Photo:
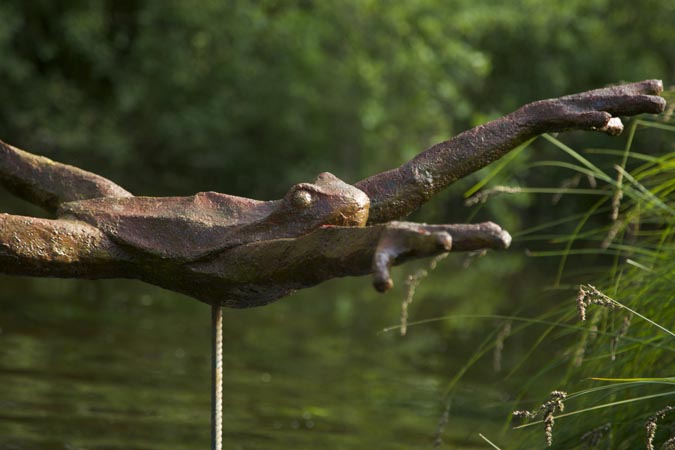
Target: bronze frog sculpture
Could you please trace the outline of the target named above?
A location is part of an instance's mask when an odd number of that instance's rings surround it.
[[[187,197],[103,197],[64,203],[59,206],[56,214],[63,219],[81,220],[95,226],[125,248],[145,254],[149,257],[174,260],[178,262],[192,262],[206,259],[234,247],[252,242],[298,237],[324,226],[362,227],[366,225],[370,202],[366,194],[329,173],[322,173],[313,182],[294,185],[282,199],[274,201],[260,201],[213,192],[203,192]]]
[[[182,293],[217,306],[246,307],[263,305],[296,291],[335,277],[373,273],[375,287],[383,292],[392,286],[388,268],[412,258],[431,256],[444,252],[508,247],[510,235],[494,223],[446,225],[433,225],[398,222],[456,180],[474,172],[540,133],[580,129],[619,134],[623,127],[617,116],[663,112],[662,83],[655,79],[531,103],[506,116],[467,131],[447,141],[434,145],[397,169],[374,175],[351,185],[328,173],[321,173],[314,182],[297,184],[279,201],[260,201],[207,191],[188,197],[136,197],[104,177],[22,151],[0,141],[0,184],[17,195],[56,214],[56,220],[0,214],[0,273],[22,275],[91,278],[134,277]]]

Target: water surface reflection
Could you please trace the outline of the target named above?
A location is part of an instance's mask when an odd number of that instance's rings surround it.
[[[139,283],[123,281],[83,282],[56,280],[33,280],[3,277],[0,305],[0,449],[168,449],[209,448],[210,308],[206,305]],[[345,294],[333,294],[335,285],[350,293],[350,286],[368,283],[342,280],[264,308],[244,311],[225,310],[224,440],[230,449],[430,449],[443,404],[440,399],[450,376],[472,351],[471,345],[452,347],[433,327],[417,329],[405,340],[393,333],[377,334],[379,329],[396,321],[397,298],[346,299]],[[444,439],[466,448],[483,448],[476,433],[498,430],[500,412],[485,406],[499,403],[499,394],[480,382],[480,373],[474,382],[466,382],[453,406],[453,418]]]

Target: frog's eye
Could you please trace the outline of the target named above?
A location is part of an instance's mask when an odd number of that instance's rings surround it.
[[[293,206],[299,208],[304,208],[309,207],[312,203],[313,199],[311,193],[304,189],[298,189],[292,194],[291,201]]]

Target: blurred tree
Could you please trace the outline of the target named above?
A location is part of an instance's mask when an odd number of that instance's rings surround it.
[[[0,138],[32,151],[99,173],[142,195],[190,194],[200,190],[213,190],[263,199],[278,198],[293,182],[305,181],[326,169],[349,182],[397,165],[427,146],[538,98],[551,97],[618,82],[662,77],[666,85],[675,81],[675,3],[671,0],[513,0],[421,0],[404,2],[365,0],[322,1],[302,0],[71,0],[63,3],[46,0],[3,0],[0,11]],[[500,257],[480,259],[464,272],[456,259],[417,289],[424,317],[440,316],[450,311],[490,313],[537,290],[542,259],[522,270],[523,257],[516,250]],[[373,296],[367,285],[343,282],[314,289],[313,296],[329,291],[335,302],[295,301],[255,316],[256,327],[239,326],[242,335],[284,327],[292,309],[294,322],[311,313],[312,320],[292,330],[311,329],[315,339],[312,323],[326,324],[328,317],[347,318],[365,334],[389,323],[399,307],[395,302],[377,302],[369,312],[367,299]],[[423,209],[434,223],[466,220],[457,187]],[[490,202],[486,216],[516,232],[526,197],[518,196]],[[547,187],[571,175],[568,171],[523,171],[527,156],[492,181],[501,182],[512,177],[524,185],[537,185],[544,175]],[[551,214],[550,197],[527,209],[531,224]],[[411,359],[426,365],[433,347],[425,346],[425,351],[409,351]],[[565,141],[582,139],[597,143],[604,138],[586,133],[581,137],[566,135]],[[453,353],[473,346],[467,337],[460,346],[448,338]],[[439,327],[478,327],[478,323],[443,322]],[[12,198],[0,195],[0,212]],[[55,283],[42,290],[52,297]],[[531,309],[548,307],[544,302],[535,302]],[[640,147],[659,152],[659,146],[644,145]],[[263,317],[275,326],[259,326]],[[556,206],[558,216],[567,214]]]
[[[351,181],[402,162],[428,145],[533,99],[582,90],[613,82],[674,75],[673,2],[654,0],[611,3],[603,0],[538,2],[527,0],[506,4],[489,0],[444,2],[437,0],[383,3],[372,1],[316,2],[312,1],[120,1],[22,2],[14,0],[0,4],[1,32],[0,131],[4,139],[60,159],[74,161],[132,187],[134,191],[152,194],[181,193],[210,189],[265,198],[277,197],[293,181],[305,180],[321,170],[330,170]]]

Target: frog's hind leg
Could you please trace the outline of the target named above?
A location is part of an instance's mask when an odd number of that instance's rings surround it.
[[[108,179],[72,166],[55,162],[45,157],[35,155],[19,149],[0,141],[0,184],[16,195],[51,212],[55,212],[60,204],[65,202],[102,197],[130,197],[133,195]]]

